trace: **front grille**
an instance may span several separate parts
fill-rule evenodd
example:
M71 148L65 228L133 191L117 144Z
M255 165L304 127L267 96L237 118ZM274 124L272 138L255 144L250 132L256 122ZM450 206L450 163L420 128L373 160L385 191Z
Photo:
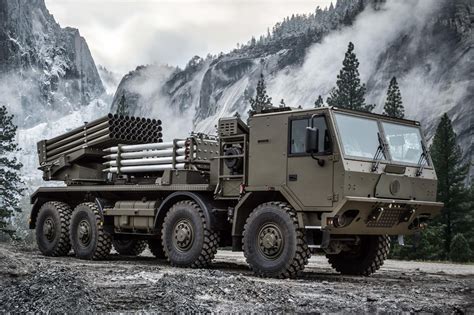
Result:
M408 210L399 208L395 209L385 208L387 209L384 209L377 221L370 221L367 223L367 227L382 228L390 228L399 223L402 216Z

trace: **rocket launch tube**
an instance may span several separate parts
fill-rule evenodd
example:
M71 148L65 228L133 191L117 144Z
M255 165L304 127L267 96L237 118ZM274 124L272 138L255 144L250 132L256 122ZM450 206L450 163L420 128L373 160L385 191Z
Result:
M166 157L147 158L135 159L125 159L120 161L121 168L123 166L151 165L166 164L168 163L168 164L173 162L173 158L172 156L168 156ZM107 166L116 167L117 165L117 161L113 160L102 163ZM176 158L176 162L183 162L187 159L186 158L185 156L177 156Z
M42 144L44 152L40 153L46 158L46 161L51 161L62 156L87 147L103 148L120 143L127 144L125 145L140 143L162 143L162 136L161 132L154 132L157 130L162 130L161 121L153 119L119 115L115 114L108 114L108 115L81 126L59 136L45 141ZM165 145L159 145L160 148Z
M52 156L56 154L71 148L78 146L82 144L85 144L92 140L104 135L106 135L112 132L111 128L108 128L101 130L71 142L65 145L52 150L47 150L47 156Z
M77 146L68 150L59 153L53 156L47 157L47 160L50 161L60 157L62 155L68 154L78 150L92 146L96 144L103 144L101 143L107 144L107 140L112 140L115 138L110 135L105 135L86 143Z
M113 117L113 115L112 114L108 114L108 115L88 123L80 127L74 129L61 135L46 141L46 145L52 144L56 142L64 139L70 136L83 131L86 127L92 127L101 123L107 121Z
M93 133L99 130L112 126L112 124L110 121L106 121L90 128L84 129L79 132L68 137L58 141L46 146L47 150L52 150L62 146L68 143L77 139L79 139L85 136ZM47 142L50 141L49 139Z
M174 142L170 141L172 142L151 143L132 145L125 145L120 147L121 152L128 152L144 150L163 149L171 148L174 146ZM103 151L106 152L114 153L118 152L118 147L116 146L104 149ZM181 141L177 141L176 146L181 147L185 145L185 140L179 140Z
M173 149L163 149L161 150L151 150L132 152L124 152L120 153L120 158L123 159L139 158L144 157L156 157L171 156L173 153ZM184 148L180 148L176 150L176 154L181 155L185 154L188 150ZM116 159L119 155L116 153L104 156L104 158L109 159Z

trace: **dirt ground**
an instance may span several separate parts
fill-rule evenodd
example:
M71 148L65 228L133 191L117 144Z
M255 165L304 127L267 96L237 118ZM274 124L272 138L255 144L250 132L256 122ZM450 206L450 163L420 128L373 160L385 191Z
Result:
M464 265L415 262L404 262L388 260L378 273L370 277L341 276L330 268L323 256L313 256L301 277L296 280L263 279L254 277L246 265L242 254L223 251L219 252L211 269L182 269L169 267L165 261L155 259L147 252L137 258L112 255L108 261L83 261L70 257L52 258L44 257L37 251L0 244L0 313L11 312L44 312L49 313L100 312L299 312L385 313L390 312L474 313L474 265Z

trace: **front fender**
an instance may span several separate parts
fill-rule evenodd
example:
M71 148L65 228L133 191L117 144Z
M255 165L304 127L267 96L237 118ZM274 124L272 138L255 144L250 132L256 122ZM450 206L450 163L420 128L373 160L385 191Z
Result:
M347 196L343 201L340 206L330 213L323 213L321 228L333 234L345 234L382 235L386 234L391 235L410 235L417 232L419 228L415 223L421 219L426 220L434 218L440 213L443 203L438 202L415 200L398 200L382 198L366 197L353 197ZM353 219L347 225L341 226L334 225L334 219L341 216L350 211L357 213Z
M38 214L39 210L43 204L45 202L41 202L39 198L35 198L37 199L31 200L31 202L33 205L31 209L29 220L29 229L35 229L36 227L36 221Z

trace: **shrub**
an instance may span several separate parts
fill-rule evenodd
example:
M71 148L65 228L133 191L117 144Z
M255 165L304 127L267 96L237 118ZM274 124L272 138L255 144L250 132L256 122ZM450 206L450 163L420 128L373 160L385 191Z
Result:
M466 262L470 260L471 256L471 251L468 243L466 239L463 234L459 233L457 234L456 234L452 240L450 248L450 259L455 262Z

